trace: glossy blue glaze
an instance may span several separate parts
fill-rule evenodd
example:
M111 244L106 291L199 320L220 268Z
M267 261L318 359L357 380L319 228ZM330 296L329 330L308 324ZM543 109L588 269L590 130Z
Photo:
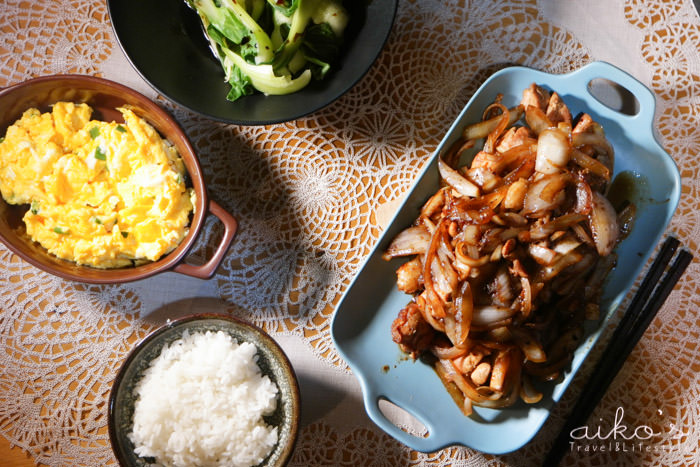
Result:
M366 411L376 424L399 441L418 451L431 452L450 445L461 444L486 453L500 454L516 450L531 440L544 423L553 405L558 401L608 321L633 284L664 232L678 204L681 186L679 172L674 162L655 139L653 125L655 98L651 91L627 73L605 62L594 62L570 74L554 75L522 67L510 67L497 72L482 85L457 118L420 175L393 219L342 298L334 314L331 331L335 345L361 383ZM620 260L606 282L600 322L588 327L585 340L577 351L570 368L561 382L551 384L542 401L529 407L521 403L503 410L475 408L475 416L465 418L445 389L432 368L421 362L407 359L391 339L390 326L397 313L411 299L395 287L395 270L403 260L384 261L381 256L393 237L416 218L421 206L438 187L437 154L456 140L465 126L480 120L482 111L501 92L505 105L510 107L519 103L523 90L534 82L558 92L574 115L585 111L601 124L615 149L615 175L630 171L639 184L633 200L638 206L638 215L632 232L616 249ZM630 91L638 101L638 112L632 116L619 113L604 105L589 93L589 83L597 77L613 81ZM416 437L399 429L383 415L377 405L382 397L413 414L428 430L427 437Z

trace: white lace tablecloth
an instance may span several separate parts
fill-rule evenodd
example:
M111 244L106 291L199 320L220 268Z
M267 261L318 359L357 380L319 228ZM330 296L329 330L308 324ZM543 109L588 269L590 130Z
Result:
M657 95L656 127L663 146L672 154L683 176L682 202L670 228L691 250L700 243L700 158L700 20L691 0L543 0L537 1L401 0L392 35L376 64L350 92L328 107L299 121L270 126L243 127L212 122L162 100L133 70L115 41L104 0L0 0L0 87L38 76L69 72L103 76L142 91L169 109L184 126L200 155L211 196L239 219L242 228L216 276L207 282L169 272L134 284L93 286L67 282L41 272L0 247L0 433L12 445L29 453L28 463L90 466L114 463L106 428L106 402L115 372L133 344L165 320L194 311L211 310L234 315L264 327L286 350L300 378L303 406L301 430L291 465L367 466L430 465L537 465L547 450L576 391L570 391L539 434L525 448L501 457L488 456L460 446L428 454L413 452L377 429L364 413L359 385L333 347L328 326L335 304L378 237L387 214L406 190L472 93L493 71L514 63L554 72L568 72L594 60L605 60L633 74ZM657 434L641 449L578 452L566 458L567 465L627 465L672 466L700 465L700 314L700 271L694 262L591 418L591 423L612 423L621 407L627 426L651 425ZM206 253L207 238L202 238L198 252ZM214 221L206 230L216 232Z

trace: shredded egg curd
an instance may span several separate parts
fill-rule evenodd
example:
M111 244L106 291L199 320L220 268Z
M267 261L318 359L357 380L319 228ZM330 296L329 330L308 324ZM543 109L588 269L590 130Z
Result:
M53 105L51 112L43 113L36 109L29 109L8 129L4 138L0 139L0 192L7 203L30 205L23 219L29 236L57 257L98 268L114 268L156 260L176 247L187 234L196 198L193 190L185 185L185 167L174 146L160 137L156 130L126 107L117 109L122 113L125 123L90 120L93 110L86 104L60 102Z

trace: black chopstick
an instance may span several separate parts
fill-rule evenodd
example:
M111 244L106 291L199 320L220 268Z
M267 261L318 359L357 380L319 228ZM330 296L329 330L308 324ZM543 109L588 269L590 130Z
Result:
M632 300L625 314L618 325L588 381L584 390L576 403L543 463L543 467L554 467L559 465L569 445L571 431L584 424L603 396L635 346L661 307L691 261L693 256L685 249L681 250L661 281L659 281L681 243L676 238L669 236L665 241Z

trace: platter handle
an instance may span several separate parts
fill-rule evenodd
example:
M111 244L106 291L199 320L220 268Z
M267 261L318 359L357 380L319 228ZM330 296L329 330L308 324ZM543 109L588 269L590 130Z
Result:
M620 118L628 118L642 122L646 125L652 125L653 123L656 102L654 92L633 76L619 68L606 62L600 61L596 61L585 66L568 76L574 85L587 90L599 105L605 108L608 112L612 111L618 113ZM599 100L590 90L589 85L594 79L604 79L612 82L625 89L635 97L639 105L638 112L633 115L627 115L609 107Z
M441 449L450 444L449 437L449 433L440 433L437 428L423 419L412 413L385 397L380 396L369 395L364 404L370 418L383 430L398 441L417 451L424 452L433 452ZM425 436L421 435L414 435L403 430L385 416L379 406L380 399L386 401L409 414L421 423L426 429L427 433Z

